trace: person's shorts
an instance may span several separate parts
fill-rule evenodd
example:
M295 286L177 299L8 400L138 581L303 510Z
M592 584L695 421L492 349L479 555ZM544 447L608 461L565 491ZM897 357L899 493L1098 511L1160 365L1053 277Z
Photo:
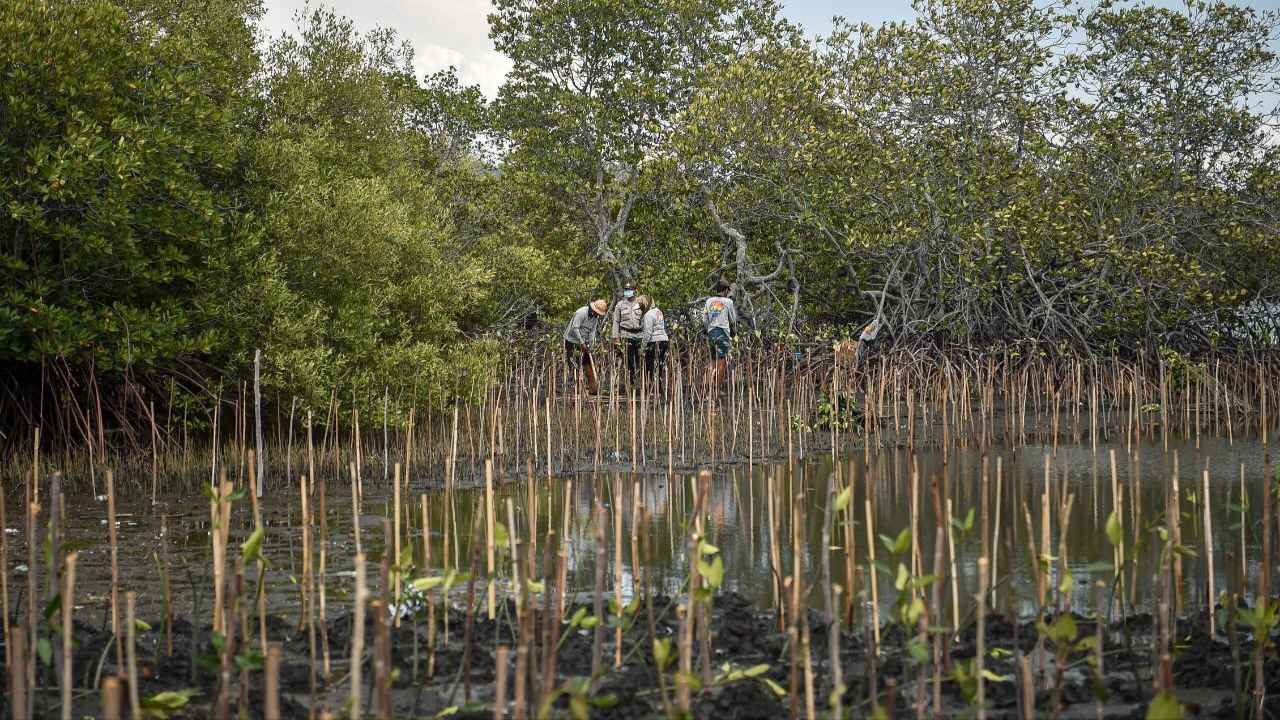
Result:
M712 328L708 333L708 342L713 357L717 359L722 359L728 356L731 346L731 342L730 337L727 331L721 328Z

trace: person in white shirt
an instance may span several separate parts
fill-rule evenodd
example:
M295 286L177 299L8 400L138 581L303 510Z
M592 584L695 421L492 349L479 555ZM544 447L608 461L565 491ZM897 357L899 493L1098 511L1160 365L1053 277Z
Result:
M664 314L648 296L642 295L638 299L643 311L641 346L646 376L652 387L656 390L662 388L670 337L667 333Z

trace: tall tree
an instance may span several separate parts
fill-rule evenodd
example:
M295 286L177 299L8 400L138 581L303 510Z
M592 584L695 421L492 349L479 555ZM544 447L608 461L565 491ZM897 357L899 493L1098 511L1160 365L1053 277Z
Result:
M778 12L772 0L745 3L728 0L550 0L495 0L495 10L489 17L494 44L514 62L498 101L500 126L512 148L505 164L554 197L582 227L588 252L602 262L615 282L632 278L636 271L622 242L632 210L640 199L645 164L669 153L668 139L675 115L688 105L699 69L735 51L753 32L759 18L770 18Z

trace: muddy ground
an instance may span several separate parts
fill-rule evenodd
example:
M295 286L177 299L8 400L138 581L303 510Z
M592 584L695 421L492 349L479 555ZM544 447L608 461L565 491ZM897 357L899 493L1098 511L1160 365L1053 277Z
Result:
M492 717L496 647L504 643L512 648L508 661L507 699L511 701L515 684L515 604L510 600L498 608L497 621L486 620L480 589L471 635L469 671L463 674L467 630L464 590L450 613L447 637L439 611L433 676L428 676L428 637L424 611L390 629L393 676L391 694L395 717ZM790 714L790 699L776 692L790 686L787 635L778 631L776 614L755 608L739 594L729 593L715 597L711 625L713 686L694 691L693 714L699 718L779 718ZM1097 717L1099 702L1106 718L1145 718L1152 697L1151 616L1138 615L1111 626L1105 634L1104 684L1096 686L1086 650L1067 652L1061 681L1055 681L1054 642L1046 640L1044 678L1031 666L1041 688L1035 695L1037 713L1049 718L1059 697L1064 717ZM1241 627L1234 650L1222 628L1211 640L1203 617L1177 622L1172 672L1178 695L1191 717L1234 718L1248 698L1253 681L1250 670L1254 642ZM165 634L159 621L137 637L141 694L145 698L164 691L198 691L173 717L213 717L219 678L211 628L182 616L174 621L172 655L166 652ZM326 627L332 659L330 683L321 678L312 694L309 636L294 617L269 616L268 638L283 643L281 687L283 717L309 718L313 707L345 716L352 623L350 612L330 620ZM624 636L621 669L612 669L614 628L605 627L603 661L607 669L595 694L585 698L594 718L664 718L664 693L653 660L647 605L641 601ZM907 652L905 633L891 624L882 630L880 658L871 664L862 633L841 633L840 654L847 688L845 706L855 717L868 716L871 683L890 717L914 717L920 671ZM1018 685L1008 680L1018 672L1017 655L1035 656L1038 638L1035 625L991 614L986 621L987 669L1003 679L986 682L988 718L1023 717ZM76 623L75 686L92 687L95 678L116 672L108 621ZM975 655L975 627L971 625L954 638L940 636L949 648L950 668L944 668L939 689L943 715L970 716L973 710L952 671ZM593 632L561 623L565 636L557 657L557 685L591 674ZM817 713L826 717L831 677L826 627L820 612L808 612ZM243 709L238 678L231 690L230 716L262 717L262 672L251 666ZM671 638L674 657L678 622L671 598L653 599L654 627L658 638ZM42 665L37 684L49 689L37 696L35 717L58 717L59 709L55 675ZM1268 650L1264 666L1268 696L1280 697L1280 661ZM100 716L97 693L77 694L73 717ZM372 717L373 666L366 654L363 695L366 716ZM1090 617L1074 616L1078 639L1094 636L1095 626ZM933 670L926 669L925 716L932 716ZM675 703L674 659L665 676L667 702ZM733 680L729 672L768 665L758 676ZM570 697L562 694L555 703L555 715L570 716ZM374 648L375 622L369 617L365 631L366 653ZM587 605L570 605L566 618L576 613ZM694 644L695 673L703 660ZM1280 713L1280 702L1267 706L1271 714ZM542 682L535 667L530 687ZM803 717L803 689L796 699Z

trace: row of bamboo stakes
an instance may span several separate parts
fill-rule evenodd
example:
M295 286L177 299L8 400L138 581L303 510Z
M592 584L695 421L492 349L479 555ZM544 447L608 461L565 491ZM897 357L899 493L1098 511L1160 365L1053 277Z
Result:
M403 571L414 509L404 499L414 485L412 467L442 466L443 488L419 495L422 573L473 570L468 581L465 648L463 659L464 700L470 700L471 630L481 603L488 620L497 621L497 582L505 571L497 565L497 523L502 512L496 489L506 472L508 437L515 444L514 457L524 457L528 506L523 508L527 535L518 533L515 497L505 497L505 515L511 567L507 577L515 603L516 664L514 682L516 718L546 703L557 692L556 655L561 625L568 612L567 575L571 490L562 489L562 527L541 523L534 477L560 470L566 464L553 453L552 403L562 421L573 416L574 447L586 416L594 416L594 443L585 444L599 462L610 430L613 435L616 457L620 457L623 417L629 420L633 466L642 448L661 445L635 439L644 427L668 427L666 450L668 472L674 477L675 442L670 428L680 428L682 455L688 442L693 453L720 459L735 456L744 412L749 459L764 458L774 449L786 446L788 458L799 458L819 447L824 433L810 421L825 392L827 400L842 398L841 388L848 387L862 391L864 466L873 448L905 443L908 448L939 447L945 460L959 447L993 448L998 441L1020 449L1037 440L1045 448L1045 476L1040 497L1039 543L1027 495L1001 493L1002 467L998 457L994 467L995 534L990 533L991 472L984 461L980 489L982 552L978 562L977 622L985 620L983 611L1000 580L998 547L1005 541L1008 559L1014 557L1011 528L1000 534L1001 502L1019 502L1033 561L1028 562L1035 579L1037 611L1069 612L1072 594L1058 590L1051 558L1054 527L1059 537L1056 578L1068 573L1066 537L1074 495L1051 475L1051 459L1063 434L1076 443L1124 445L1133 458L1133 447L1169 442L1170 435L1199 441L1201 431L1232 443L1248 435L1248 418L1256 414L1259 441L1265 448L1273 431L1267 411L1270 376L1262 366L1256 371L1215 364L1212 383L1207 373L1195 378L1187 372L1181 389L1175 387L1162 364L1156 381L1118 364L1080 363L1052 372L1046 367L1001 378L977 368L946 366L928 382L913 384L921 377L882 365L844 373L838 365L824 376L814 367L786 367L778 362L766 372L737 372L725 396L700 391L690 382L687 394L678 379L657 396L644 386L617 393L604 402L587 402L582 396L546 393L554 380L548 372L543 390L521 391L518 379L495 386L478 408L473 426L468 407L465 438L469 447L466 463L479 452L484 464L483 505L474 505L470 519L460 517L458 464L464 460L459 447L460 408L453 408L451 422L423 422L420 430L412 410L406 419L400 463L393 463L389 479L393 498L387 509L376 596L369 590L359 517L364 516L365 458L358 416L354 412L346 473L351 491L354 588L351 611L354 621L348 665L350 696L345 711L357 718L361 711L361 667L365 659L364 617L368 614L374 621L375 633L370 662L374 677L373 707L377 717L390 717L390 624L399 625L404 594ZM804 475L799 486L770 475L765 479L771 563L780 631L785 632L790 650L788 695L792 716L815 717L815 676L809 649L809 625L803 619L808 599L816 587L826 612L835 633L855 627L854 596L866 609L861 620L871 647L868 682L870 703L886 703L899 689L887 684L883 692L878 689L876 664L881 648L880 590L876 570L875 483L864 482L862 507L850 500L838 506L837 498L853 487L855 472L831 472L825 494L822 548L835 548L845 562L845 587L832 580L831 552L822 552L820 580L805 588L816 568L802 568L803 533L809 522ZM267 533L260 513L258 465L247 447L239 464L248 477L241 483L227 478L236 465L220 456L215 441L211 465L219 478L210 501L210 550L213 586L212 630L225 637L213 713L220 718L229 717L233 690L238 693L237 707L246 707L250 685L247 669L233 670L236 648L257 644L269 667L279 668L280 646L268 641L266 619L265 565L260 557L244 558L228 552L237 487L248 487L251 513L238 521L256 533ZM301 617L298 624L308 632L311 698L335 680L335 666L326 635L328 550L333 542L327 523L325 471L318 469L327 454L331 465L340 466L342 451L335 421L318 457L312 435L313 419L307 418L306 473L299 475L297 494L302 533ZM47 529L53 548L61 548L65 500L61 474L50 475L47 520L41 523L39 433L37 429L25 489L27 554L26 621L9 625L8 540L0 540L0 557L6 570L0 588L4 603L6 660L13 717L35 718L38 689L34 648L42 635L35 612L41 594L37 587L37 538ZM932 571L945 579L931 586L931 598L920 617L919 628L933 659L932 698L926 698L927 682L917 682L916 714L941 711L939 688L942 668L950 665L950 639L960 633L962 623L954 530L957 498L946 473L929 481L936 530ZM613 547L613 598L616 606L622 607L623 515L628 495L632 498L631 568L652 571L637 559L652 556L652 542L646 531L645 487L638 480L627 494L618 477L610 484L593 480L591 513L596 556L592 598L595 616L603 619L608 550ZM684 600L676 609L680 625L674 706L682 712L690 709L694 647L697 643L704 685L711 682L710 606L696 598L701 578L697 563L710 491L710 477L703 472L689 489L692 500L686 560L688 571ZM112 574L109 601L116 675L101 679L103 717L121 717L121 687L127 688L132 715L140 716L139 682L136 667L136 592L125 592L123 620L120 611L120 588L114 475L104 472ZM1181 615L1185 609L1182 543L1183 500L1176 468L1165 491L1167 542L1157 551L1162 572L1151 579L1159 592L1160 630L1155 641L1162 668L1151 674L1157 690L1172 687L1169 675L1170 614ZM1124 538L1132 536L1136 544L1141 527L1140 488L1124 488L1118 479L1116 449L1109 450L1113 507L1123 528L1112 558L1115 578L1111 595L1120 597L1119 608L1135 607L1138 565L1125 559ZM59 560L51 570L43 598L63 597L63 644L58 663L62 717L71 717L74 676L70 663L76 553L54 554ZM1209 484L1210 472L1207 464L1201 476L1201 526L1192 530L1203 540L1207 568L1197 594L1208 602L1216 599ZM1262 502L1262 546L1261 573L1256 588L1235 587L1230 605L1249 594L1256 599L1269 597L1272 547L1271 496L1266 492ZM838 459L857 435L852 427L835 424L824 429L832 457ZM435 673L436 611L438 593L428 589L428 678ZM909 497L911 538L918 538L921 479L913 461ZM1043 652L1019 661L1035 686L1048 686ZM172 653L172 624L167 551L163 577L165 647ZM440 506L443 547L439 568L432 561L432 503ZM605 672L602 658L604 623L598 623L593 632L593 686ZM268 674L263 683L268 716L278 706L279 681ZM951 635L926 632L931 620L939 621L947 617L941 597L949 591ZM494 701L495 711L506 712L506 663L501 663ZM924 575L924 549L911 542L909 560L913 574ZM613 667L623 665L623 627L615 628ZM857 566L856 524L864 524L864 564ZM1056 657L1055 704L1059 706L1064 657ZM539 538L543 540L545 553L540 584L531 580L538 572L536 555ZM1041 370L1050 393L1026 391ZM257 580L250 596L246 560L257 563ZM647 594L649 586L632 578L632 593ZM483 604L474 595L478 577L485 583ZM439 639L447 644L449 613L441 612L446 629ZM648 628L654 634L653 606L648 604ZM1032 408L1032 431L1026 431L1027 406ZM1255 707L1260 711L1260 684L1254 688ZM907 402L887 404L883 399L906 396ZM481 535L484 539L484 572L480 571ZM384 432L383 463L391 457ZM560 448L567 444L565 427L560 426ZM790 544L789 569L781 550ZM284 452L291 465L294 450L291 444ZM505 658L511 649L503 644L497 652ZM840 667L837 653L829 660L832 668ZM1245 567L1245 545L1242 541L1240 563ZM979 671L978 690L980 698L984 684ZM1154 410L1148 406L1153 397L1159 400ZM662 690L663 703L669 703L666 688ZM447 437L448 455L440 452ZM1270 478L1269 457L1264 477ZM992 399L1002 395L1002 407ZM543 602L536 602L539 585ZM908 422L899 422L904 409ZM336 421L336 402L330 417ZM468 568L460 560L468 555ZM544 623L538 629L538 612ZM603 502L607 492L609 511ZM460 526L472 532L458 533Z

